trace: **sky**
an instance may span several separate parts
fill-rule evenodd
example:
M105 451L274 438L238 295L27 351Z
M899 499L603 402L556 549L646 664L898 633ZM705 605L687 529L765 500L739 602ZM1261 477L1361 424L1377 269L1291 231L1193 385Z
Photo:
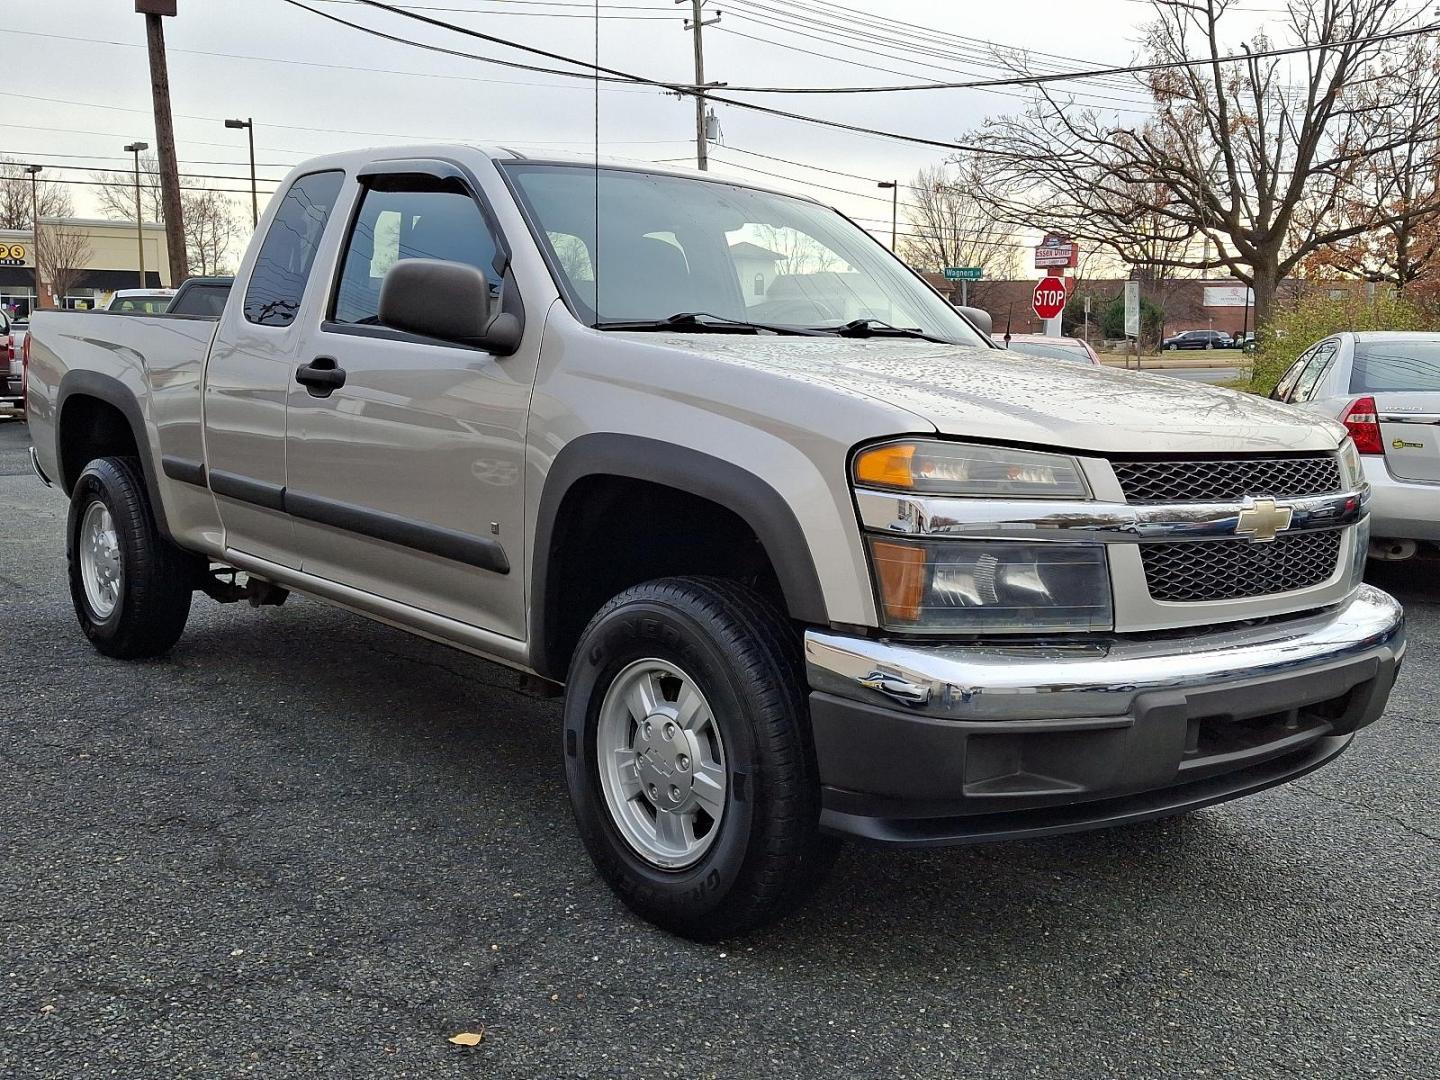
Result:
M597 126L593 84L436 54L359 33L279 0L179 0L179 16L164 20L180 168L213 186L248 192L246 133L224 128L226 117L254 117L262 200L290 167L312 155L362 146L438 139L496 144L536 151L592 152ZM1142 25L1152 14L1147 0L834 0L799 5L782 0L706 0L705 57L707 79L741 85L875 85L998 75L991 45L1025 51L1052 70L1125 63L1138 56ZM46 165L47 179L89 180L89 169L124 169L123 145L137 139L154 143L143 20L127 0L3 0L6 77L0 84L0 154ZM891 196L873 185L942 162L946 151L834 130L717 105L721 145L712 146L711 170L822 198L888 239ZM948 90L896 95L838 96L744 95L747 99L842 122L945 141L960 139L990 115L1024 109L1024 93ZM665 0L600 0L599 63L648 77L693 81L692 40L683 25L691 4ZM594 58L597 29L592 0L400 0L428 15L567 55ZM601 86L597 129L601 155L694 164L694 105L650 88ZM342 0L305 0L319 10L403 37L522 62L564 66ZM1133 124L1143 121L1133 87L1086 86L1094 104ZM1281 0L1245 0L1233 23L1237 41L1282 8ZM77 213L97 214L92 189L74 185Z

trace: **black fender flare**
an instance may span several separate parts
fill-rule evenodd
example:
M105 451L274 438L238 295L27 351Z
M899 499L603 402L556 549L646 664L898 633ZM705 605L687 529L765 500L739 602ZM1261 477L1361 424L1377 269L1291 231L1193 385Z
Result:
M144 480L157 526L162 536L173 540L168 524L152 459L143 411L133 392L115 377L78 368L63 375L57 394L55 412L55 450L60 474L58 478L62 490L69 496L75 477L65 476L63 447L65 407L69 398L77 395L96 399L114 407L123 415L130 429L137 449Z
M730 462L692 449L649 438L621 433L592 433L573 440L563 447L546 474L538 511L532 549L531 594L529 626L532 667L546 677L564 679L564 670L555 671L556 660L548 655L547 617L550 559L558 512L571 488L580 480L594 476L614 476L662 484L709 500L737 514L757 536L776 572L790 617L816 625L829 624L827 610L811 551L798 519L785 499L762 478Z

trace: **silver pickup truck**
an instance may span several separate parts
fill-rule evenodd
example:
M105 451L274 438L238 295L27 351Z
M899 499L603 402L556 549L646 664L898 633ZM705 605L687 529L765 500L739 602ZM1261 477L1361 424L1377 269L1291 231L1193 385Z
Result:
M1219 388L1008 354L845 216L816 202L706 175L437 144L330 156L297 167L272 203L219 318L37 314L28 379L35 467L70 496L67 549L73 603L84 633L108 657L149 657L177 644L194 594L276 603L292 589L508 665L566 694L560 743L578 828L602 876L642 916L696 939L729 935L784 913L821 879L842 837L909 847L1033 837L1175 814L1276 785L1330 762L1382 711L1404 652L1400 606L1360 580L1367 547L1366 482L1342 426Z

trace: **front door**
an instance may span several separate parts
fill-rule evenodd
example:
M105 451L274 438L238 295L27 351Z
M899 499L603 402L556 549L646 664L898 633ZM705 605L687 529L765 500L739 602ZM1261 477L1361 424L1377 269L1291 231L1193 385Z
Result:
M464 262L484 270L494 295L513 306L502 243L464 178L446 167L433 174L411 171L363 177L359 201L341 252L340 270L323 320L299 366L336 372L337 387L293 380L289 389L286 498L307 573L511 637L524 637L524 443L538 344L504 357L378 326L379 293L386 269L404 257Z

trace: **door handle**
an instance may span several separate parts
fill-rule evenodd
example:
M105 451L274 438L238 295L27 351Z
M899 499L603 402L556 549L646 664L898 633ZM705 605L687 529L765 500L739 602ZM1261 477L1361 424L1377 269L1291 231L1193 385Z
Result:
M333 357L318 357L309 364L300 366L295 373L296 382L307 387L309 394L314 397L328 397L334 390L344 386L346 379L346 373Z

